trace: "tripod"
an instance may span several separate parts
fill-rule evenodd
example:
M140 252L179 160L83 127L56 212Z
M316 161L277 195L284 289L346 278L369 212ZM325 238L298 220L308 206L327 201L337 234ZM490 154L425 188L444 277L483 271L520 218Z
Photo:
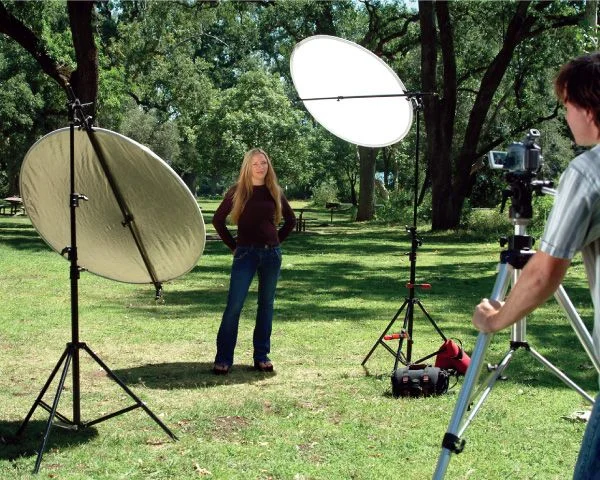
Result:
M89 120L83 115L83 107L69 86L70 156L70 193L69 197L70 219L70 246L64 248L61 254L66 255L70 263L71 323L71 340L67 345L61 356L17 432L16 436L21 437L37 407L41 407L50 413L38 453L33 473L38 473L41 464L42 458L55 418L59 420L56 425L72 430L77 430L86 428L137 408L141 408L173 439L178 439L169 429L110 369L87 345L79 340L79 329L78 282L81 270L77 261L77 232L76 211L81 200L88 200L85 196L75 191L75 164L74 131L76 125L87 130L93 145L93 133ZM115 382L134 400L134 404L91 421L82 422L81 415L80 350L85 351L106 373ZM72 420L57 411L60 399L71 364L72 364L72 384L73 395ZM45 402L43 398L62 365L62 372L59 378L56 394L51 404ZM101 158L101 153L97 151L98 157Z
M412 362L413 332L413 326L415 305L418 307L445 342L446 338L441 330L426 310L419 299L415 297L415 288L430 289L431 285L427 283L416 284L416 268L417 250L422 245L422 241L417 232L418 183L419 177L419 169L418 165L419 155L420 117L419 113L422 108L420 96L424 94L410 93L414 108L417 112L416 131L415 164L413 208L413 225L405 227L411 238L411 249L408 254L410 263L410 279L406 286L409 292L403 303L364 359L360 365L364 366L377 347L381 345L396 358L394 368L395 370L399 362L405 365L421 362L436 355L438 350ZM388 335L388 333L404 310L405 311L404 320L400 333ZM399 344L397 350L392 349L384 340L399 339ZM405 340L406 342L406 353L402 352Z
M492 338L492 334L479 333L476 343L460 394L447 431L443 438L441 451L433 478L437 480L443 478L449 463L451 453L461 453L466 442L461 436L475 416L497 381L508 367L517 350L524 349L568 386L574 390L590 403L594 404L594 399L530 345L526 338L526 321L524 317L511 327L510 347L501 361L491 372L486 380L481 385L478 391L473 394L473 390L482 370L485 352ZM510 282L516 283L519 273L534 253L531 249L534 240L526 234L526 228L531 218L531 205L532 191L552 194L554 191L545 186L545 182L530 182L531 176L508 175L513 203L510 214L514 225L514 235L508 238L508 249L501 252L499 270L490 299L495 301L504 299ZM561 284L554 294L555 298L567 315L578 338L596 369L600 374L600 361L594 353L592 338ZM466 412L474 403L469 416L464 420Z

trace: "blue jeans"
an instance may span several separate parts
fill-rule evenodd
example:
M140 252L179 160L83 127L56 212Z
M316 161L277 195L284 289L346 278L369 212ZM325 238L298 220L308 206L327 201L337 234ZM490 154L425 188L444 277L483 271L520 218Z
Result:
M258 304L256 316L256 322L253 335L254 361L269 361L268 355L270 351L270 340L272 325L275 292L281 266L281 250L278 246L269 248L253 247L237 247L233 259L227 305L223 315L217 338L217 350L215 362L229 366L233 364L235 347L237 342L239 318L254 275L258 274Z
M600 394L597 395L586 429L575 468L573 480L600 480Z

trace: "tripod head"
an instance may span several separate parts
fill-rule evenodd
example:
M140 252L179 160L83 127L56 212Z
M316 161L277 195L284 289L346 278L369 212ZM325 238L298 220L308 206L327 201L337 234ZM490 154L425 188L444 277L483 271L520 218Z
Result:
M503 212L508 199L511 198L511 205L509 211L509 215L513 223L528 224L532 217L533 213L532 201L534 192L538 195L542 195L549 192L553 185L552 181L540 180L534 180L536 173L527 171L525 172L508 172L506 175L506 180L509 186L504 190L502 195L501 212Z
M500 246L508 248L501 253L501 263L508 263L518 269L522 269L532 255L534 239L526 233L526 227L531 221L533 214L532 200L533 194L542 195L548 193L553 193L551 181L539 180L534 180L536 173L530 171L508 172L506 178L509 187L503 191L501 210L503 212L507 199L511 198L511 205L508 213L514 226L514 235L500 238Z

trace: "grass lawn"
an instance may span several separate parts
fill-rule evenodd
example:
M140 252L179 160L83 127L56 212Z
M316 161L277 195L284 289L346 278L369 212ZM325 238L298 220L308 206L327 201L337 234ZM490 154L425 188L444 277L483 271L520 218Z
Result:
M422 399L393 399L389 377L395 358L380 345L363 369L361 362L404 301L409 273L409 238L402 226L351 223L345 213L331 215L326 210L306 212L307 232L293 233L285 243L272 340L273 375L252 371L251 340L257 285L253 286L241 320L236 362L229 376L217 377L211 373L216 334L226 299L231 255L220 241L208 241L202 258L190 273L164 285L164 303L155 303L153 286L122 284L84 272L79 283L80 337L180 439L173 442L141 408L74 433L53 427L38 478L99 479L389 479L420 480L432 477L462 380L444 396ZM0 217L0 479L30 478L48 413L38 407L21 443L10 442L71 337L69 264L42 241L26 217ZM518 351L508 370L508 380L500 381L463 437L467 442L464 453L452 456L447 479L570 479L585 425L570 417L588 407L581 397L548 372L524 351ZM460 339L468 352L477 338L469 316L480 298L491 294L500 247L495 237L484 243L459 234L433 234L422 228L416 282L430 282L434 287L417 295L446 336ZM528 319L528 341L586 390L595 396L598 378L560 308L552 300ZM84 423L132 404L128 397L85 353L81 354L81 410ZM589 327L593 313L583 267L578 257L569 272L564 287ZM437 350L442 340L419 310L415 310L413 359ZM487 352L490 363L498 362L508 348L509 332L497 334ZM73 401L69 376L58 410L70 419ZM218 202L200 200L208 233L214 234L210 221ZM45 400L51 403L57 387L54 382ZM402 316L393 331L402 327Z

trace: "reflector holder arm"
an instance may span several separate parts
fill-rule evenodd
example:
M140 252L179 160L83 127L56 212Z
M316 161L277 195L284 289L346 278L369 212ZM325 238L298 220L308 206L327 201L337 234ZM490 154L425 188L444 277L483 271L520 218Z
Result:
M123 216L123 220L122 225L130 230L130 232L143 261L152 283L156 287L157 291L161 289L159 280L154 267L151 262L146 249L142 241L141 236L133 220L134 217L124 199L110 170L103 151L96 138L93 128L88 125L86 132L98 160Z
M421 97L425 95L432 95L437 96L437 93L427 92L404 92L406 93L390 94L382 94L360 95L335 96L323 97L299 98L299 100L304 101L332 100L340 101L346 99L353 99L376 98L403 97L416 98Z

